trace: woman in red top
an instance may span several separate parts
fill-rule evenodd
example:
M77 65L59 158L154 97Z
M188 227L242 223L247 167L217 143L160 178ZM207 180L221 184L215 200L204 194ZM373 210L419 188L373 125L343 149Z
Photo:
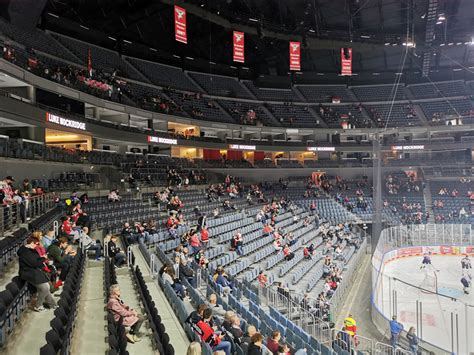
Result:
M196 323L196 327L199 328L198 333L202 341L208 343L211 347L214 352L220 350L224 351L226 355L231 355L231 343L227 341L222 340L225 336L221 334L216 334L210 324L210 321L212 317L212 311L210 308L206 308L203 312L203 318Z
M72 224L69 216L65 216L61 218L62 222L61 230L70 240L72 239L76 240L79 239L79 233L72 229L76 226L75 225L72 221Z
M56 281L57 275L56 270L54 266L50 266L49 263L48 256L46 250L41 242L43 236L41 231L35 231L32 233L32 237L35 238L38 242L35 248L36 251L40 257L44 258L43 266L43 270L47 275L52 284L53 282L54 290L63 285L61 280Z
M191 231L191 236L190 234L189 242L191 249L191 254L194 254L198 252L201 248L200 240L199 239L198 234L193 231Z
M273 232L273 228L268 224L266 224L263 229L263 234L264 236L268 236Z
M264 271L260 272L257 278L259 283L261 287L265 287L266 286L268 282L268 279L266 275L262 272Z
M289 260L293 259L294 255L291 251L288 245L285 245L284 250L283 248L283 252L285 260L289 261Z
M303 251L304 253L304 258L307 259L311 259L311 256L309 251L307 247L305 247Z
M201 238L201 242L204 250L206 250L209 244L209 232L206 227L203 227L200 232Z

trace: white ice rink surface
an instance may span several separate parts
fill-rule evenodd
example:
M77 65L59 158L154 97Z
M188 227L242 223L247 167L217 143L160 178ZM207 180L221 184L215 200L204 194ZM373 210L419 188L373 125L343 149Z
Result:
M383 275L375 302L378 307L387 318L391 318L394 303L396 303L396 312L399 320L404 326L406 331L411 326L417 327L417 319L422 319L422 329L417 329L423 340L457 354L467 355L471 352L474 353L474 290L471 286L469 295L464 294L460 281L462 273L461 266L461 256L432 256L432 266L440 271L437 274L438 292L449 297L426 293L401 281L418 286L422 283L425 277L424 271L420 269L422 256L413 256L393 260L385 265ZM417 300L421 306L422 312L417 311Z

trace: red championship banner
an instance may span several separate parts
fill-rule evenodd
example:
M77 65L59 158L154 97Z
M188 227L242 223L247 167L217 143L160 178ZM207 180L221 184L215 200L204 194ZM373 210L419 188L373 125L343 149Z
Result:
M352 75L352 48L341 48L341 75Z
M301 43L299 42L290 42L289 45L290 68L290 70L295 71L299 71L301 70L300 57Z
M233 31L233 61L235 62L244 63L245 61L245 46L244 48L245 42L244 34L243 32Z
M186 10L183 8L176 5L174 7L175 30L175 40L182 43L187 44L187 35L186 14Z

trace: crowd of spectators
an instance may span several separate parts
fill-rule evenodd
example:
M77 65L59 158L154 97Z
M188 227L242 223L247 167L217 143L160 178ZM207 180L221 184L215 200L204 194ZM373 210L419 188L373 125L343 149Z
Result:
M40 187L33 188L30 182L26 177L19 185L15 185L15 180L13 176L7 176L2 180L0 180L0 206L4 206L3 212L6 217L9 208L16 210L22 223L24 223L30 219L29 214L29 206L32 198L43 195L46 192Z
M53 228L48 229L44 234L40 231L34 231L27 239L24 245L18 249L19 263L19 277L36 288L36 296L33 300L34 311L41 312L58 307L52 294L60 291L72 265L79 249L85 252L93 251L95 260L101 261L103 247L99 240L90 237L90 221L89 217L82 208L82 204L87 200L83 194L82 201L74 191L70 197L62 201L57 201L58 205L64 212L58 232ZM8 187L3 186L4 195L8 196ZM110 249L112 244L108 243L109 255L114 253ZM9 182L14 182L13 178L9 176Z
M457 221L462 223L467 221L474 212L474 189L468 189L464 195L455 187L452 188L440 187L437 193L438 198L433 201L433 211L435 222L440 223ZM461 184L471 184L471 179L463 177L459 180ZM469 202L464 205L462 201L458 204L449 202L457 202L457 200L467 198Z
M401 193L415 193L422 192L423 188L423 184L418 180L416 174L410 173L406 173L406 178L401 179L394 175L390 175L386 176L385 181L385 185L388 195L398 195L400 190Z
M349 107L348 108L347 112L341 112L341 110L334 110L332 106L323 106L321 103L318 108L320 117L323 118L324 121L338 123L341 127L345 129L364 128L370 128L374 125L371 119L361 116L363 109L362 104L358 103L359 104L354 104Z

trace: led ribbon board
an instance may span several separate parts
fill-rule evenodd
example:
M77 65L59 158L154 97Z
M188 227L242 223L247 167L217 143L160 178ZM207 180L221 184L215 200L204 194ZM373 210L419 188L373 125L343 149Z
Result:
M86 131L86 123L65 118L59 116L48 112L46 114L46 121L52 123L65 127L77 129L84 131Z
M148 142L151 143L156 143L172 145L176 145L178 144L177 139L164 138L162 137L148 136Z

